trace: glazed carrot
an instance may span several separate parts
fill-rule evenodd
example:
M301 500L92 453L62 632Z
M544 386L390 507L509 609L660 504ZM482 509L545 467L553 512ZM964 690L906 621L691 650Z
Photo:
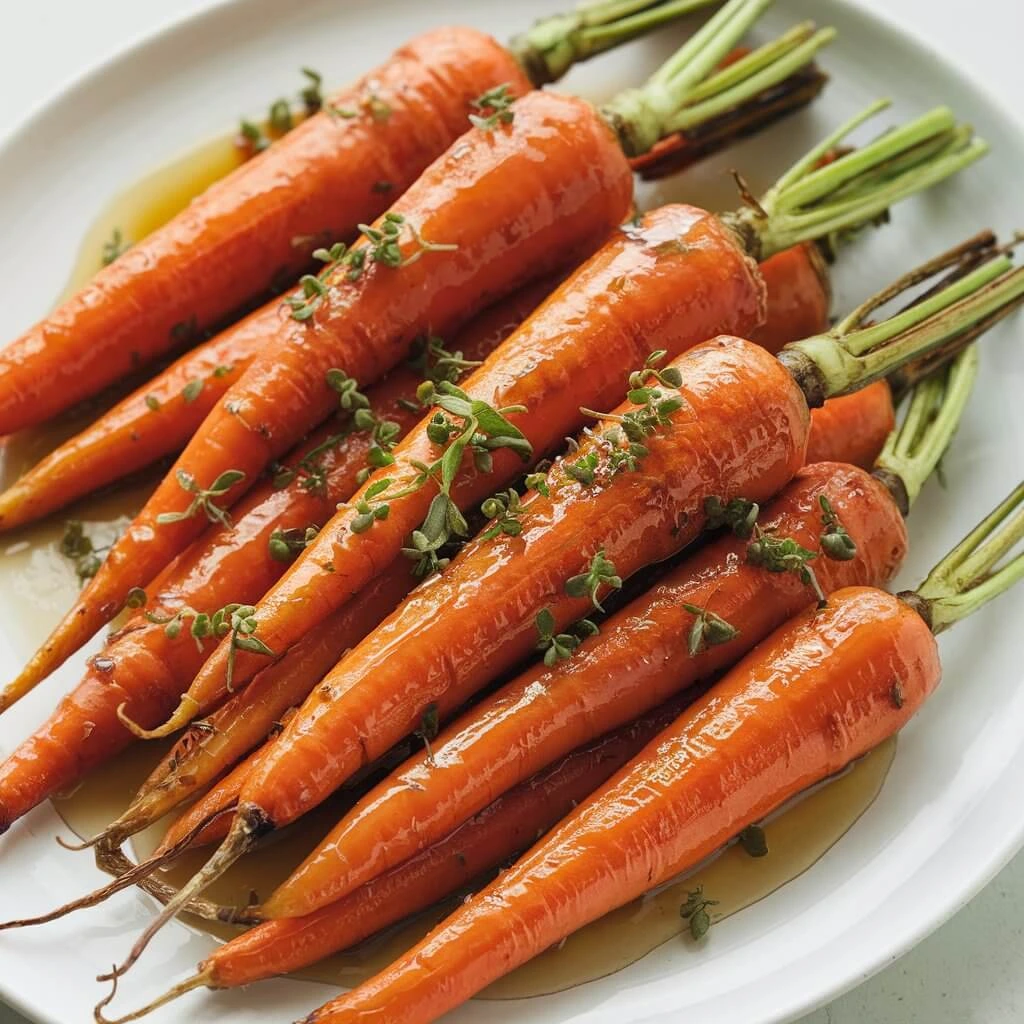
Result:
M61 703L53 716L0 766L0 831L54 792L76 783L83 773L122 750L133 737L117 718L120 706L134 717L157 724L169 711L212 648L198 648L185 628L177 639L168 636L164 625L138 617L90 665L79 687ZM302 470L285 488L276 489L270 481L250 491L236 507L233 528L212 526L153 583L147 611L163 620L187 606L210 612L230 602L255 602L285 570L287 563L272 556L270 545L276 531L299 531L322 525L340 501L352 495L373 440L369 432L353 432L334 445L326 443L345 434L345 421L331 421L308 439L287 461L286 468ZM475 318L457 337L452 348L470 363L487 355L528 313L554 284L547 282L525 287ZM423 379L421 369L402 366L367 394L378 416L405 429L419 417L407 404ZM265 719L264 736L278 715Z
M219 947L200 965L198 973L137 1015L143 1014L197 987L233 988L299 969L349 947L392 924L431 906L448 895L477 882L480 877L526 849L638 753L647 742L676 718L688 701L675 700L620 729L579 748L498 799L437 844L335 904L303 919L266 922Z
M578 928L700 862L742 830L811 785L835 773L904 726L940 682L941 668L934 633L940 632L1024 578L1024 554L998 569L998 563L1024 536L1024 484L935 569L918 591L893 596L869 587L848 587L832 594L824 608L806 610L772 634L529 853L378 976L305 1018L305 1024L428 1024Z
M266 320L267 348L199 430L171 473L110 553L73 608L8 691L9 699L30 689L118 610L132 586L142 586L198 533L203 508L229 506L269 461L325 416L333 399L325 378L336 368L365 385L393 365L418 332L447 330L485 302L546 271L602 237L625 216L633 183L624 153L643 151L665 130L701 124L806 65L834 33L804 25L721 72L714 72L718 61L767 5L767 0L731 0L642 90L630 90L600 113L583 102L547 93L530 93L510 109L504 99L493 98L501 109L481 120L433 166L351 251L336 251L320 278L303 278L303 292L286 300L292 311L275 306L255 315Z
M939 380L923 384L899 439L903 458L882 457L878 482L856 466L825 463L805 469L758 517L758 537L789 538L814 559L815 589L797 575L766 571L748 546L757 510L745 503L732 519L742 537L725 537L680 564L648 592L622 609L572 657L530 669L457 720L431 746L431 754L416 756L367 794L264 905L266 916L293 916L300 902L320 906L337 899L451 831L499 794L562 754L727 667L818 594L852 584L884 585L898 570L907 548L902 516L950 442L976 375L976 354L972 348ZM827 508L853 543L837 560L823 554ZM836 447L858 448L836 439Z
M827 267L815 243L803 243L773 255L761 263L759 268L767 290L766 318L764 324L749 333L749 338L774 353L791 342L828 330L831 302L831 289Z
M608 408L622 379L652 350L665 350L670 358L717 331L744 334L758 325L763 284L743 249L756 248L762 257L801 241L798 231L814 233L840 216L854 220L887 196L905 195L940 169L927 162L916 171L905 171L876 191L865 184L862 194L869 207L844 205L836 215L827 202L790 228L794 214L769 215L766 221L752 220L743 212L720 218L688 206L669 206L649 213L618 235L584 265L465 383L466 395L489 406L515 403L526 411L508 413L509 428L522 431L536 456L550 451L584 421L578 407ZM440 487L434 473L419 486L407 483L438 458L437 434L425 420L395 452L397 464L377 472L347 507L340 510L301 558L259 604L254 619L260 639L275 651L287 648L321 616L348 599L377 565L395 556L411 532L423 524ZM463 510L492 491L508 485L522 468L514 451L498 450L483 474L467 459L449 490L451 506ZM216 704L224 690L230 649L223 644L199 673L179 711L154 736L181 726L196 710ZM788 188L801 189L810 181L821 194L824 174L849 183L849 167L843 159L794 181L790 174L762 200L770 207ZM385 482L396 498L388 503L388 518L361 532L369 505ZM855 154L861 162L878 158L906 129L897 129ZM243 685L261 659L242 653L234 661L232 685ZM953 149L939 160L947 170L967 157L961 141L946 141ZM823 146L832 148L848 125L798 164L813 167ZM934 115L927 115L906 138L914 137Z
M832 450L837 438L842 438L847 451L845 460L864 469L873 465L895 423L895 413L890 386L885 380L878 381L859 392L830 400L813 412L807 452L807 463L834 460Z
M208 190L167 225L130 248L59 308L0 353L0 435L42 422L173 347L178 337L212 328L239 307L263 294L278 273L297 277L324 238L353 238L359 224L380 215L462 131L471 102L487 89L507 82L516 94L531 88L516 59L491 37L471 29L444 28L417 37L356 83L326 100L328 109L355 110L358 117L336 117L325 109ZM388 117L372 115L386 105ZM376 187L388 181L393 192Z

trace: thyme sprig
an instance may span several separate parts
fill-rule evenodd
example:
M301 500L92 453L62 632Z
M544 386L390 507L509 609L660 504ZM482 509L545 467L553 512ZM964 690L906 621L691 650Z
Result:
M216 523L228 528L232 525L230 517L226 510L215 502L215 498L223 496L235 485L245 479L246 474L240 470L227 470L220 474L208 488L202 488L191 473L180 469L175 472L177 481L182 490L194 496L185 511L160 513L156 521L160 524L168 524L191 518L201 513L205 514L211 523Z
M456 383L467 370L474 369L482 365L482 361L465 359L462 350L449 351L446 347L443 339L433 334L418 343L409 364L413 369L418 371L425 382L429 382L436 387L442 382Z
M809 563L817 558L817 554L803 547L792 538L776 536L755 527L753 540L748 544L746 558L749 563L773 573L783 573L790 572L796 575L804 585L811 587L817 598L819 607L824 607L827 603L825 595L812 568Z
M169 639L177 639L187 621L191 620L190 633L199 650L203 650L205 640L209 638L220 640L230 635L225 681L227 692L233 692L232 686L236 652L240 650L274 658L274 652L261 640L254 635L258 627L254 606L231 603L212 613L200 612L187 605L167 617L151 612L144 613L150 622L164 625L164 630Z
M271 559L281 562L291 562L296 555L300 553L315 539L319 532L319 528L315 526L310 526L305 528L274 529L268 542L268 548Z
M362 498L355 502L357 514L350 525L351 530L355 533L362 533L369 529L374 522L385 520L390 512L390 505L385 501L379 501L375 504L371 504L383 494L391 484L390 478L385 478L370 485Z
M369 399L359 388L358 382L340 369L330 369L326 376L328 386L338 394L340 407L352 415L351 428L356 431L368 431L371 436L371 446L367 454L368 466L363 468L356 477L361 485L374 469L387 467L395 463L392 453L401 433L401 426L396 422L380 418L373 411Z
M500 125L512 124L514 117L513 105L516 98L510 93L510 83L505 83L484 92L470 103L474 112L469 115L469 120L474 127L486 132L492 132Z
M705 529L715 530L725 527L729 528L739 539L748 539L752 536L760 510L758 503L741 498L734 498L725 503L719 496L709 496L703 503L704 512L707 520Z
M360 223L359 229L370 243L366 250L352 250L353 253L368 252L369 260L396 269L411 265L430 252L454 251L458 249L458 244L432 242L425 239L417 227L410 222L401 214L388 211L376 227ZM403 229L407 230L414 245L413 251L408 254L403 253L402 246Z
M308 67L301 67L301 73L307 80L308 84L301 90L299 94L307 114L312 115L319 111L323 105L322 82L322 75L315 70Z
M702 885L688 892L686 902L680 907L680 917L688 922L691 935L696 942L702 939L708 932L712 924L708 908L718 905L719 901L705 898Z
M132 243L124 237L122 231L119 227L115 227L112 232L110 239L103 244L101 256L102 265L105 267L111 264L130 248Z
M481 535L482 540L492 539L502 534L509 536L518 536L522 531L520 495L513 487L506 491L497 493L484 501L481 505L481 513L493 522Z
M621 589L623 581L617 573L614 564L606 557L603 547L594 554L586 572L569 578L564 585L565 592L572 597L584 597L589 595L591 601L596 610L605 611L598 599L598 594L602 587L613 589Z
M79 520L68 520L65 525L65 530L59 545L60 553L74 563L76 575L81 585L98 573L103 560L102 556L113 546L113 542L98 547L85 532L83 523Z
M821 536L821 547L826 556L833 560L840 561L847 561L853 559L857 553L857 546L834 510L828 498L822 494L819 498L819 503L822 510L822 522L824 530Z
M692 658L710 647L729 642L739 636L739 630L720 616L712 612L706 607L702 607L687 603L681 606L695 618L688 635L688 652Z
M438 736L440 723L439 718L439 708L437 702L432 702L425 708L421 717L420 726L414 733L423 742L426 753L427 762L433 767L435 763L432 742Z
M584 618L572 625L567 632L556 633L554 616L550 609L545 607L535 616L535 624L538 634L536 649L544 652L543 657L544 664L550 667L562 660L569 659L584 640L599 633L598 627L592 620Z

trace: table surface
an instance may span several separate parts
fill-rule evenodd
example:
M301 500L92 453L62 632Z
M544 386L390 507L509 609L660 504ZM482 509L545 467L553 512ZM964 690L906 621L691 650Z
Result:
M1024 1017L1024 852L970 904L916 949L834 1003L804 1018L796 1024L1014 1024ZM49 0L45 3L4 0L4 41L0 56L0 138L23 117L26 106L34 106L83 71L166 22L209 5L212 0L165 0L160 5L132 0ZM1024 70L1017 48L1024 32L1024 5L1018 0L972 0L970 22L964 22L964 4L929 0L859 0L864 6L876 8L954 58L965 71L993 91L1012 98L1024 93ZM0 1024L24 1024L24 1018L0 1004Z

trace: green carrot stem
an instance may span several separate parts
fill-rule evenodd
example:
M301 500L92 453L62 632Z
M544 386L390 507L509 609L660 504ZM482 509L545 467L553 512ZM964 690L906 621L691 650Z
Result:
M631 158L649 152L660 139L677 132L690 131L746 106L787 80L811 63L816 52L832 41L836 33L830 29L816 31L810 22L796 27L783 36L724 68L720 64L764 11L772 0L730 0L641 87L624 91L601 110L617 134L625 151Z
M1024 577L1024 551L999 568L1004 558L1024 539L1024 483L1020 483L1014 491L936 566L916 591L899 595L920 610L935 633L940 633L1009 589Z
M598 0L582 4L574 11L543 18L510 41L509 47L537 87L560 79L572 66L654 30L674 20L710 5L716 0Z
M921 382L914 390L904 419L897 430L891 434L876 463L876 473L894 475L901 484L908 508L912 505L948 447L958 426L977 377L979 351L972 345L960 353L952 364L941 369Z
M907 363L941 350L947 359L979 336L982 324L986 329L1024 302L1024 269L1014 269L1010 257L1000 251L967 273L950 275L943 287L931 291L909 307L877 324L852 330L851 326L878 305L876 296L830 332L786 346L779 357L803 389L812 408L830 397L851 392L889 374ZM880 295L890 298L921 279L922 271L948 266L950 255L963 252L962 246L910 273Z
M940 107L822 166L822 161L858 127L889 104L881 100L846 122L803 157L759 200L725 216L755 257L762 259L804 241L820 239L860 227L884 213L891 205L943 180L982 157L989 147L974 136L971 127L957 124L951 111Z

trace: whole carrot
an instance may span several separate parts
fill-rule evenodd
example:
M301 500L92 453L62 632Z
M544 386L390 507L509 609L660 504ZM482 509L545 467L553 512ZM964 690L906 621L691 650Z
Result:
M800 791L833 774L903 727L938 685L942 671L934 636L1024 578L1024 555L997 569L1000 559L1024 536L1023 485L935 569L919 590L896 597L871 587L848 587L831 595L825 608L808 609L772 634L515 866L457 910L420 943L376 977L305 1018L304 1024L427 1024L580 927L694 865Z
M535 456L549 452L584 421L579 406L609 407L621 380L652 350L663 350L671 357L719 330L744 334L759 324L762 282L746 252L754 248L762 258L841 223L859 222L882 203L907 194L975 157L957 129L942 128L937 136L930 134L936 124L948 124L946 114L936 113L890 133L858 152L855 168L845 158L814 171L817 160L851 129L849 124L814 149L763 198L758 213L743 211L722 219L688 206L669 206L649 213L614 238L562 285L464 385L469 410L448 400L440 422L424 421L395 452L396 463L377 472L258 605L254 620L261 640L274 650L284 649L331 608L347 601L373 567L396 555L415 530L428 565L448 537L460 533L460 513L492 491L510 484L520 470L523 436ZM446 436L455 408L468 412L486 407L495 430L520 433L513 445L455 465L453 454L473 417L462 417L462 433ZM154 736L181 726L196 709L216 704L225 688L230 648L223 644L199 673L179 711ZM850 187L873 161L886 159L923 134L929 138L922 164L909 170L901 162L895 178L868 178L856 202L823 203L829 187ZM242 652L233 662L231 685L243 685L260 661ZM392 495L384 521L367 517L383 487ZM818 197L813 211L792 213L787 205L804 193ZM503 403L514 403L500 424L492 416Z
M414 337L425 330L445 331L479 307L591 245L626 215L632 182L625 154L651 146L663 129L702 123L805 66L834 33L803 26L719 73L715 65L767 5L768 0L731 0L643 90L631 90L602 114L580 100L533 92L511 107L506 94L490 96L490 116L475 118L474 127L426 172L408 192L350 251L338 246L322 253L328 264L320 277L305 276L301 293L263 311L267 332L266 350L203 425L163 484L113 549L70 613L8 690L9 699L32 687L118 610L132 586L142 586L198 533L201 516L230 505L264 466L325 416L333 399L327 373L338 370L366 385L397 362Z
M597 635L569 657L532 668L452 724L425 755L417 756L364 797L264 905L266 916L294 916L299 906L325 905L445 835L498 794L582 742L618 726L691 684L720 672L817 595L851 584L882 585L896 573L907 548L902 518L953 435L976 372L976 353L971 349L945 379L926 383L899 438L905 458L890 452L879 460L879 484L856 466L827 463L809 467L767 507L763 523L752 503L713 495L706 504L713 523L730 522L737 533L701 550L616 614ZM775 564L785 546L790 562Z
M694 538L710 515L703 499L713 493L725 503L742 496L756 503L774 494L800 468L807 439L809 402L855 389L1019 303L1024 292L1024 271L1014 271L1008 257L1000 254L939 293L874 327L855 328L869 302L827 334L789 346L775 359L759 347L736 338L720 338L692 349L664 371L649 362L630 379L632 401L604 417L521 503L509 497L496 523L468 545L439 578L416 592L332 671L287 727L243 788L230 833L219 849L146 930L112 978L127 970L161 926L262 836L305 813L361 766L416 729L429 733L429 722L447 716L486 682L539 644L548 663L569 656L584 634L570 628L589 606L639 568L676 552ZM302 916L326 902L317 885L274 895L262 909L267 916ZM760 558L765 566L789 565L793 551L764 542ZM511 509L517 528L504 529Z
M807 452L807 463L832 460L830 452L836 436L843 436L849 449L845 461L864 468L871 468L895 424L895 412L891 389L887 381L881 380L854 394L833 399L814 411Z
M54 792L76 783L83 773L123 749L133 738L119 718L119 709L143 721L158 723L169 711L210 652L209 643L197 645L189 635L189 615L212 612L226 604L255 602L282 573L309 530L321 526L340 502L353 494L375 438L370 430L352 431L348 412L315 432L279 469L275 479L253 489L237 504L232 526L214 524L151 585L146 608L153 622L139 615L89 665L86 676L49 719L0 765L0 831ZM401 432L416 422L420 414L410 404L425 373L454 377L492 350L531 310L554 283L530 285L477 316L452 342L452 351L432 344L422 353L422 365L400 367L366 396L379 421L395 424ZM265 723L265 736L277 716L277 711ZM183 765L180 777L196 774Z

